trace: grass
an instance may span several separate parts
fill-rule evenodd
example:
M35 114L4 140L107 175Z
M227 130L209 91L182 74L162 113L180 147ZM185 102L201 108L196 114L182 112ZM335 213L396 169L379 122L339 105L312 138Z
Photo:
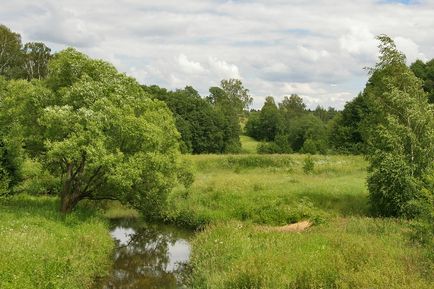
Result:
M303 169L305 156L301 155L212 155L184 156L192 161L196 170L196 180L190 189L179 188L170 195L169 208L165 214L166 220L185 226L206 228L194 238L189 288L246 288L391 288L434 288L434 265L427 256L427 249L409 242L409 224L403 220L369 218L368 196L365 182L367 164L363 158L355 156L313 156L313 172L305 173ZM258 224L281 225L298 221L304 219L311 219L316 225L303 233L266 232L258 229Z
M62 289L78 289L91 287L95 276L106 274L111 262L110 256L114 245L108 231L108 225L103 217L82 206L72 214L63 216L57 212L57 199L53 197L34 197L22 195L0 201L0 288L5 289L57 288Z
M248 136L244 135L240 135L240 139L242 148L242 153L249 154L256 154L257 152L257 147L259 143L259 142L252 138Z
M191 264L193 269L190 280L191 288L199 289L248 288L397 288L433 288L433 266L425 259L421 248L409 245L405 237L405 224L395 220L383 220L367 218L349 218L347 219L338 219L332 223L317 226L304 233L259 232L254 226L233 222L211 226L197 236L193 244L193 253Z
M184 226L197 227L216 222L234 220L245 221L262 224L281 225L298 221L302 219L309 219L317 223L332 217L343 216L365 215L367 210L367 192L365 184L366 169L366 162L360 157L334 156L312 156L315 163L313 174L305 174L303 170L304 155L200 155L196 156L187 156L193 163L196 168L196 179L192 187L188 190L180 188L171 195L169 201L170 206L166 216L167 220Z

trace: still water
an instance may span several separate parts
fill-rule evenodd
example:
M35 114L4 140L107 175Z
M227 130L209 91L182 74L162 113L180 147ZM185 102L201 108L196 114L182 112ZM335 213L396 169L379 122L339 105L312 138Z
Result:
M114 221L111 234L116 242L116 249L113 258L113 268L111 274L107 277L97 281L96 289L122 289L126 288L133 289L157 289L161 288L168 289L173 289L186 288L184 284L185 269L190 255L191 248L188 240L192 237L192 232L179 229L171 226L151 224L146 224L139 220L127 219Z

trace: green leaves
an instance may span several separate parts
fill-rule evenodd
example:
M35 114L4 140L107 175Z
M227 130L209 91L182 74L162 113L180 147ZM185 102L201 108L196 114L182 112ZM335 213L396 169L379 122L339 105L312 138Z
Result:
M62 210L69 212L81 199L116 199L142 209L150 216L154 216L164 205L166 195L177 182L179 146L179 134L176 129L173 118L166 105L160 101L149 99L136 81L116 71L110 64L97 60L93 60L70 48L55 55L49 65L49 72L46 80L29 83L17 82L9 82L5 100L1 102L5 110L1 113L0 120L16 126L25 151L43 165L53 177L61 179L62 188L59 192L62 200Z
M367 129L368 157L371 163L368 181L371 203L376 214L388 216L394 216L411 215L409 204L419 199L420 193L424 186L423 179L430 167L434 161L434 111L427 101L426 95L422 89L421 83L405 64L405 56L397 50L392 40L383 34L380 38L380 57L379 62L371 72L371 77L364 92L364 97L368 99L370 111L366 125Z

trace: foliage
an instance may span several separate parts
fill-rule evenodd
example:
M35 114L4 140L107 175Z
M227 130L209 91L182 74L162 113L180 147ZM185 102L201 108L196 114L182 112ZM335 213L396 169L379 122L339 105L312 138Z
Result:
M231 153L236 153L241 151L241 145L239 137L241 130L239 121L239 117L241 114L240 108L238 103L240 99L234 98L226 93L226 91L219 87L212 87L209 89L210 95L207 100L210 101L215 109L223 120L224 122L223 138L224 146L224 152Z
M314 115L320 119L325 123L326 123L333 119L338 113L338 111L332 107L329 107L327 110L320 105L319 104L313 112Z
M26 73L27 79L31 80L34 78L41 79L47 76L48 70L48 62L51 57L51 49L47 47L44 43L38 42L31 42L25 44L23 48L24 60L24 68Z
M274 142L260 142L257 146L257 153L260 154L278 154L283 153L280 147Z
M70 48L55 55L49 65L49 73L46 80L29 82L19 81L11 81L8 86L9 92L3 101L4 108L0 119L10 126L8 138L21 137L27 154L39 162L55 177L61 179L61 211L70 212L78 202L84 199L118 199L140 209L148 216L155 216L164 205L165 197L177 181L177 170L182 169L178 160L179 150L178 140L179 136L172 117L165 104L149 98L136 81L118 73L114 67L102 61L92 59Z
M248 119L245 125L244 130L246 135L251 137L255 139L255 140L259 140L261 139L261 135L260 126L261 125L260 120L260 111L250 111L248 115Z
M244 87L240 79L229 79L227 80L225 79L221 81L221 88L225 93L227 97L226 101L228 101L240 114L243 110L247 110L251 104L253 100L249 93L249 90ZM220 100L216 100L217 102Z
M108 272L110 265L111 253L114 246L113 241L108 232L108 224L92 209L80 205L75 212L66 216L60 215L55 209L57 205L57 198L44 196L34 197L23 195L19 195L0 201L0 244L0 288L9 289L84 289L91 288L95 278Z
M281 116L278 109L273 97L270 96L265 99L265 102L260 112L259 117L259 125L258 129L259 131L254 134L258 135L260 140L269 141L274 140L276 136L282 128L282 121Z
M366 144L364 138L366 127L366 119L370 113L370 109L367 98L365 94L359 94L356 98L346 103L346 104L342 112L335 117L330 125L330 142L334 149L339 152L357 154L364 153L366 149Z
M423 82L422 86L425 92L427 92L428 96L428 100L430 103L434 103L434 59L431 60L425 63L423 61L419 60L416 61L412 64L411 64L410 68L416 76L422 80Z
M174 115L177 129L181 135L181 148L184 153L192 153L196 154L205 153L223 153L228 144L224 142L228 140L225 136L225 132L228 131L227 122L222 114L214 109L210 103L200 97L197 91L188 86L184 89L179 89L172 92L154 85L155 86L143 86L144 91L151 95L154 98L165 102Z
M297 152L302 151L306 153L310 153L314 154L319 153L326 154L327 146L327 133L326 126L320 119L315 116L311 114L307 114L300 117L296 118L290 123L286 129L288 136L288 140L290 144L292 149ZM304 146L306 142L306 148Z
M405 64L405 56L396 50L395 43L388 37L384 35L377 37L380 41L380 61L372 71L372 75L363 93L368 97L372 107L368 135L369 154L368 158L370 162L368 182L372 207L375 213L386 216L412 216L411 203L419 199L424 186L423 179L434 160L434 114L432 108L428 103L426 95L422 89L420 81Z
M1 24L0 25L0 76L3 76L9 79L19 77L21 76L22 58L21 47L22 45L21 40L21 36L17 33L12 32L9 28Z
M306 111L306 107L301 97L292 94L290 98L285 97L282 102L278 104L278 109L275 103L273 97L267 97L263 107L260 112L250 112L248 120L245 127L246 134L260 141L269 141L257 147L259 153L284 153L299 152L316 154L317 153L325 154L329 148L328 137L328 126L326 124L330 119L337 112L332 109L326 110L319 107L314 111Z
M291 119L295 117L300 116L306 111L306 106L304 103L302 98L296 94L290 94L292 95L288 98L286 95L283 99L281 103L279 103L279 107L280 111L282 111L285 121L289 121Z
M26 43L23 47L21 40L21 36L17 33L13 32L5 26L0 24L0 76L4 76L8 79L22 79L22 78L30 80L34 78L40 79L46 77L48 70L48 62L51 56L51 51L44 43L38 42L32 42Z

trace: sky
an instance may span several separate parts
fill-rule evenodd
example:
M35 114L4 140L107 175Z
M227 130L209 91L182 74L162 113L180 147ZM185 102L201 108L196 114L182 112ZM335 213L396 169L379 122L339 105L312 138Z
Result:
M254 98L252 108L260 108L266 96L273 95L278 103L285 95L300 94L309 108L331 106L340 109L363 89L368 78L366 67L374 67L378 54L376 35L387 34L394 39L398 48L405 53L409 64L417 59L428 60L434 58L434 0L365 0L361 1L311 0L252 0L151 0L41 0L35 1L13 0L0 0L0 23L21 34L23 42L42 41L54 51L72 46L94 58L100 58L112 63L121 71L136 78L140 83L148 85L155 84L171 89L182 88L190 84L204 96L208 95L209 87L219 85L221 79L239 78Z

